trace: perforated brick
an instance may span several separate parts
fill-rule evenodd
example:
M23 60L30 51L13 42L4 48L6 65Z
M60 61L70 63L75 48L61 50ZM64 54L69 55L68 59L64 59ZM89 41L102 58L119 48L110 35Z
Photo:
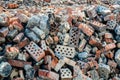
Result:
M76 47L78 47L79 39L80 34L80 30L76 27L74 27L70 29L70 34L69 32L70 36L69 46Z
M57 46L55 49L55 53L58 54L60 54L65 57L73 58L75 55L75 48L66 46L58 45Z
M61 78L72 78L72 71L71 73L70 69L66 68L61 68L63 69L60 69L61 74Z
M29 53L34 60L36 61L40 61L45 55L44 51L35 43L32 41L31 40L30 44L25 47L25 48Z
M114 29L115 28L117 24L115 20L111 20L107 21L107 23L108 27L106 28L110 29Z

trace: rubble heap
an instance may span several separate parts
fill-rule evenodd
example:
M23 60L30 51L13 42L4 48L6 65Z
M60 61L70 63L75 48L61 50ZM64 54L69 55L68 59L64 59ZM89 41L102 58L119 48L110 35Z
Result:
M29 0L5 0L1 1L0 14L0 80L120 80L120 70L119 72L120 66L120 28L120 0L61 0L33 0L29 1Z

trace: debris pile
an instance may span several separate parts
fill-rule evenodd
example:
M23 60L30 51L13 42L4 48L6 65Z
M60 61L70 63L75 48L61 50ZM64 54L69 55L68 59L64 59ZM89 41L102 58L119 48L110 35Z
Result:
M0 80L58 80L120 80L120 70L119 72L120 66L120 28L120 0L61 0L20 0L2 0L0 6L1 4L0 11Z

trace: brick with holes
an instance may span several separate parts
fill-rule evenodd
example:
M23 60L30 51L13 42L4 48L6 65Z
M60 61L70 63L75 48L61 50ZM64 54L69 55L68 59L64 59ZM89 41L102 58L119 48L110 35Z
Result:
M38 76L43 78L44 79L59 80L59 74L56 73L51 71L45 70L43 70L39 69L38 74Z
M92 36L94 32L94 30L91 26L84 23L81 23L78 27L81 31L82 29L82 32L86 34L88 36Z
M112 30L116 27L117 23L116 20L111 20L107 21L107 26L108 24L107 29L111 29Z
M68 68L62 68L61 70L60 68L61 77L62 79L66 78L70 78L68 79L72 78L72 73L70 69Z
M25 46L25 48L29 53L34 60L38 62L39 61L45 56L45 52L35 43L32 41L31 41L29 45Z
M69 32L70 35L69 46L76 47L78 47L79 39L80 34L80 30L76 27L74 27L70 29L70 34Z
M55 48L55 54L59 54L65 57L73 58L75 55L75 48L73 47L64 46L60 45L56 45L58 46Z

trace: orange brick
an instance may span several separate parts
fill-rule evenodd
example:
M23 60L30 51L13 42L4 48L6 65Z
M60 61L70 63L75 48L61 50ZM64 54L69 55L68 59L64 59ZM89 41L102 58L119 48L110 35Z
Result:
M24 66L24 65L28 64L31 65L32 63L31 62L27 62L16 60L8 60L8 63L13 66L15 67L19 67L23 68Z
M94 29L89 25L82 23L77 27L83 31L83 33L84 33L88 36L92 36L93 32L94 34Z

